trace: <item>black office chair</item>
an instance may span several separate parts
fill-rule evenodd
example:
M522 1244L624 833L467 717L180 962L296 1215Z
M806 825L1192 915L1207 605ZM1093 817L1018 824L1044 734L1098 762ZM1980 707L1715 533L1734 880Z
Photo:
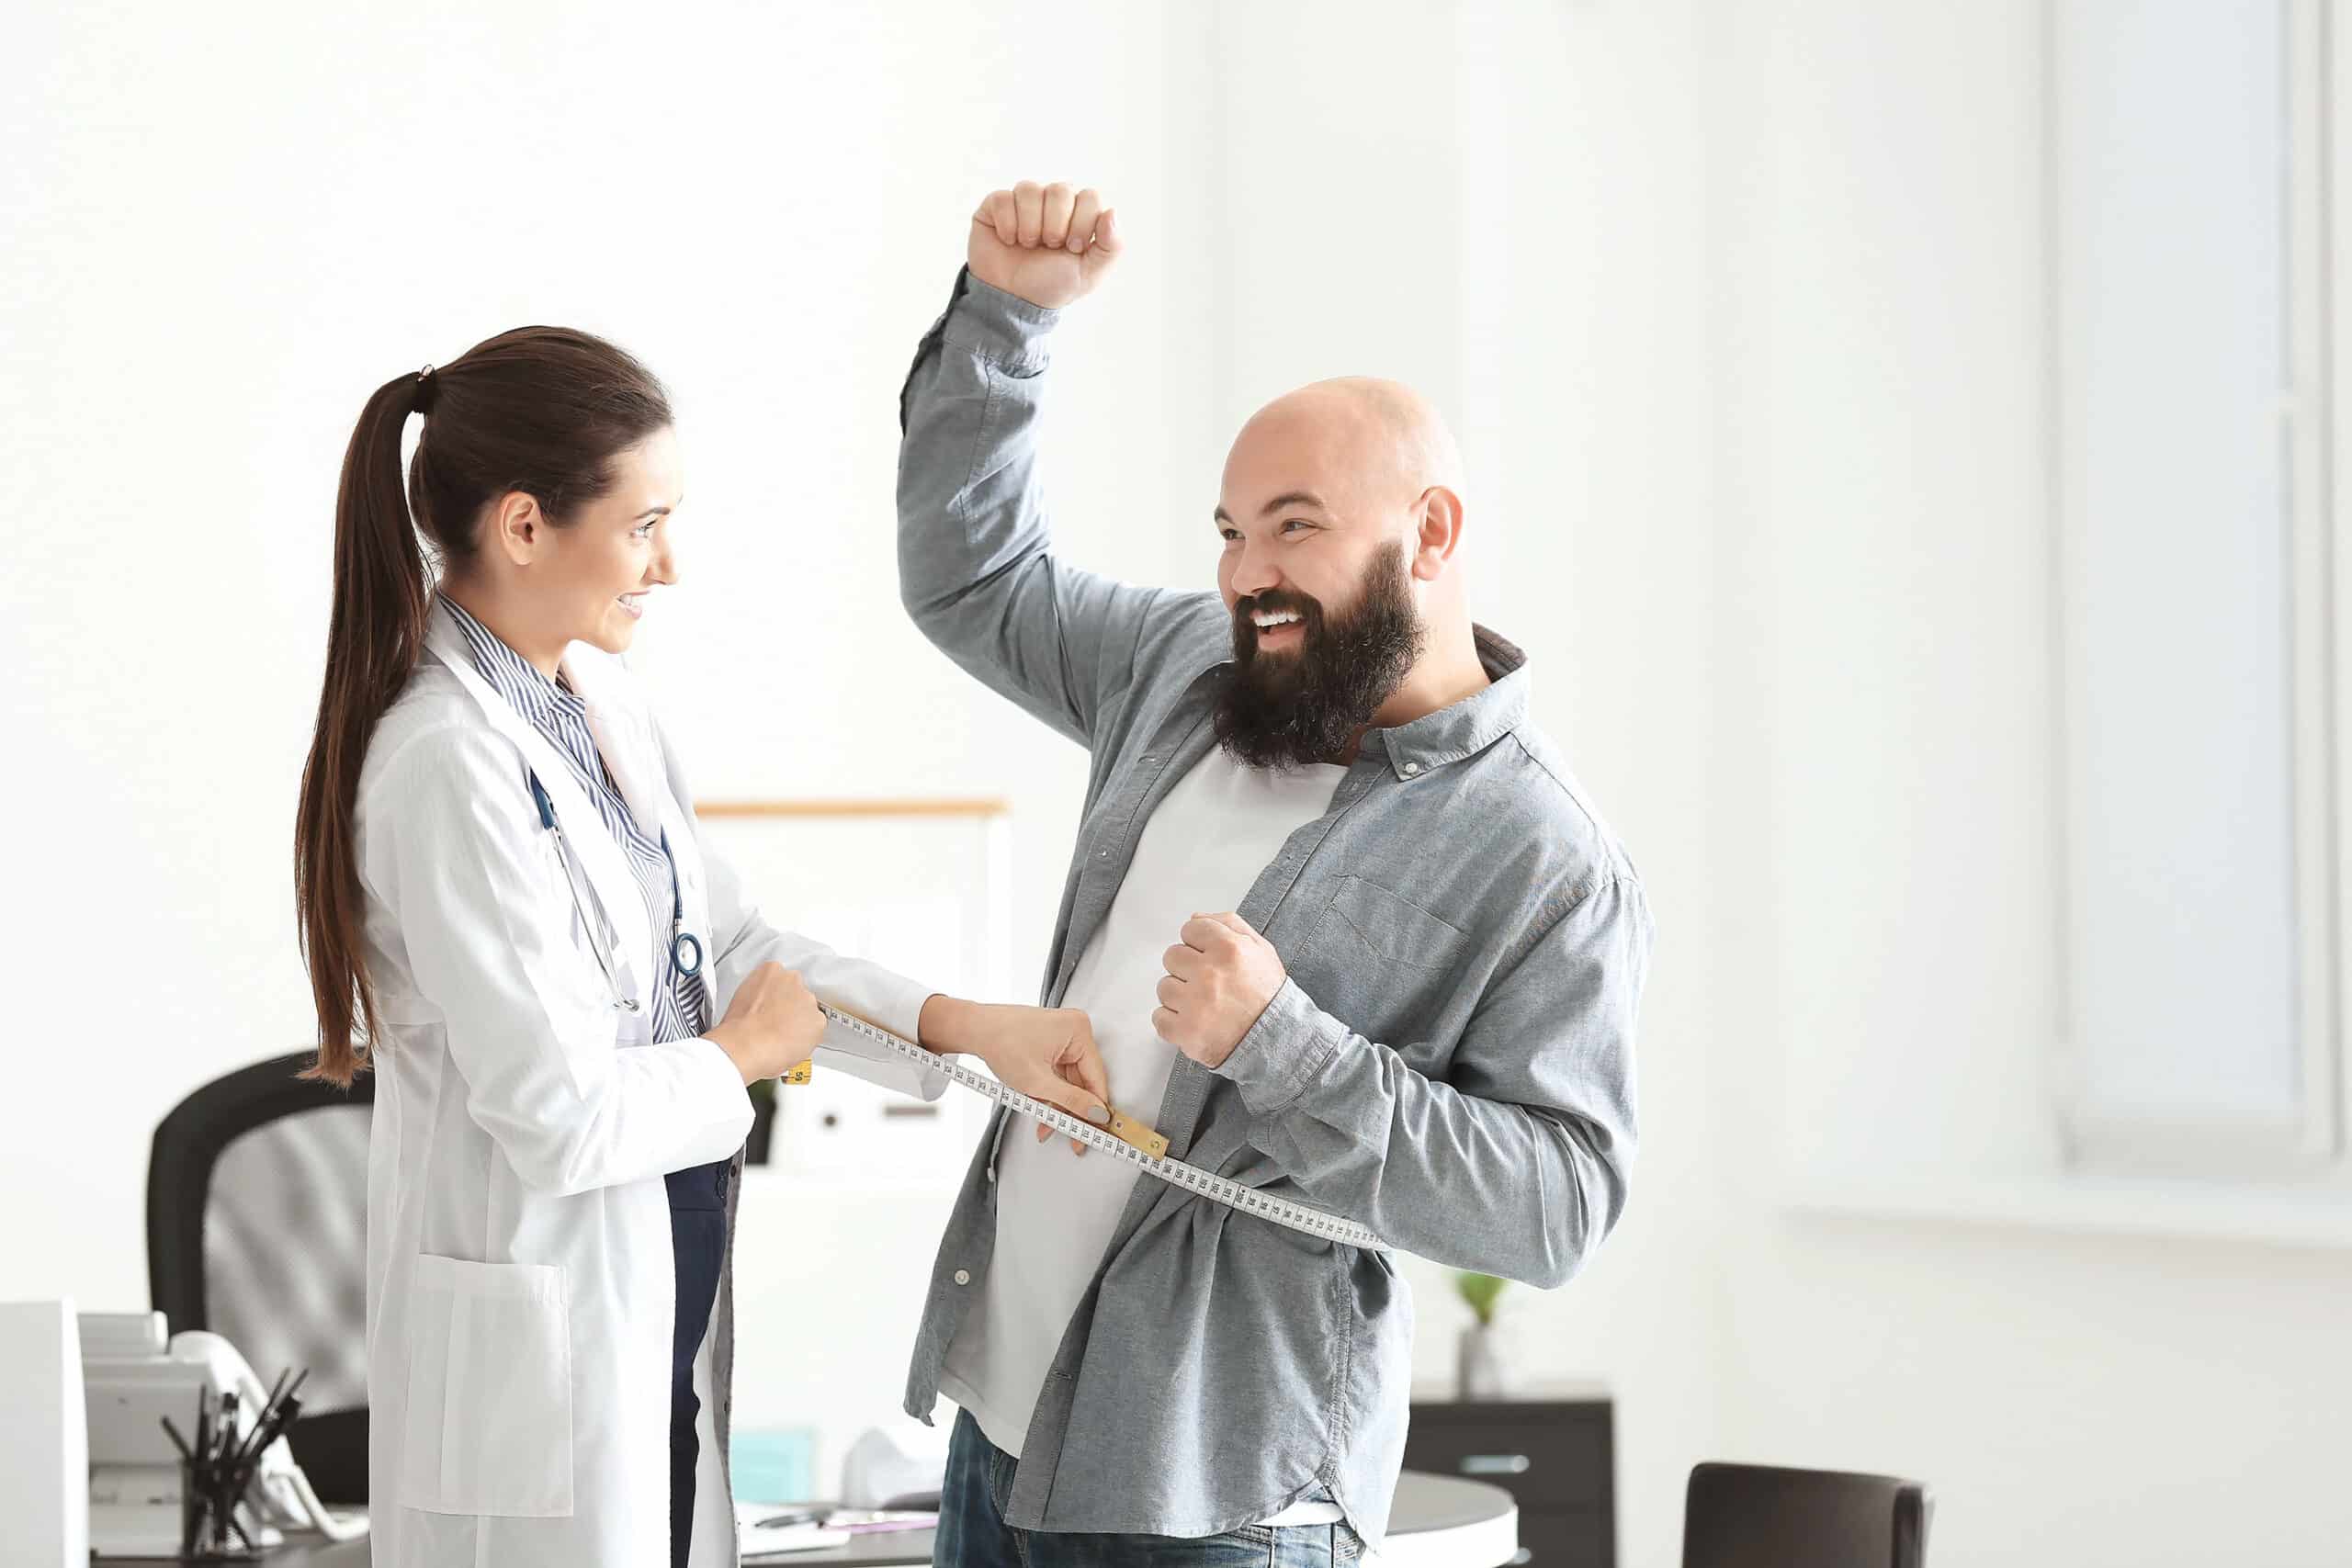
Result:
M1688 1483L1682 1568L1921 1568L1933 1500L1922 1483L1878 1475L1708 1462L1694 1466Z
M209 1083L184 1100L158 1126L152 1145L147 1199L148 1262L153 1306L165 1314L171 1332L209 1328L234 1345L266 1385L285 1368L308 1369L300 1418L288 1435L291 1448L320 1499L333 1505L364 1505L367 1500L365 1292L368 1156L374 1079L364 1074L348 1091L296 1077L315 1058L307 1051L258 1064Z

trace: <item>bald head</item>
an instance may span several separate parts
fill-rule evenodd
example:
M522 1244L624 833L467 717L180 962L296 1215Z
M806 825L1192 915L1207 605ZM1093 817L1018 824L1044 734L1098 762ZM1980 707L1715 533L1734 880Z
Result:
M1403 383L1377 378L1345 377L1311 383L1272 401L1248 421L1237 437L1228 465L1246 455L1258 460L1290 458L1315 468L1327 487L1345 491L1357 507L1402 508L1435 485L1460 495L1464 482L1459 447L1442 416L1429 400Z

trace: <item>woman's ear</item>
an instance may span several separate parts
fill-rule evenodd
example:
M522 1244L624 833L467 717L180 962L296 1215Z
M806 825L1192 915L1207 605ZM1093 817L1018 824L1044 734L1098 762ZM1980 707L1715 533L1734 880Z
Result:
M492 502L484 524L488 535L484 546L496 548L505 559L516 567L528 566L541 548L548 528L536 497L523 491L509 491Z
M1434 486L1423 492L1418 502L1418 517L1411 560L1412 576L1423 581L1432 581L1438 577L1459 544L1463 525L1463 507L1459 495L1445 486Z

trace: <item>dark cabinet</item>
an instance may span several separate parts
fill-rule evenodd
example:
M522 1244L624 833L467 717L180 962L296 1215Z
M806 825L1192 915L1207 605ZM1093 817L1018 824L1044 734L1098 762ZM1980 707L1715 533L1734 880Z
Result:
M1412 1406L1405 1458L1406 1469L1486 1481L1511 1493L1519 1506L1520 1562L1532 1568L1615 1568L1612 1406L1605 1397L1568 1400L1487 1403L1417 1402Z

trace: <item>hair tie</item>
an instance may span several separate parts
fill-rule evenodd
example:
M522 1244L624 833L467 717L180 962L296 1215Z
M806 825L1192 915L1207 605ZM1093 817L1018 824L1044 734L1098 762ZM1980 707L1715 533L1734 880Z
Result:
M438 385L434 366L428 362L418 374L418 382L413 403L414 412L421 415L429 414L437 400Z

